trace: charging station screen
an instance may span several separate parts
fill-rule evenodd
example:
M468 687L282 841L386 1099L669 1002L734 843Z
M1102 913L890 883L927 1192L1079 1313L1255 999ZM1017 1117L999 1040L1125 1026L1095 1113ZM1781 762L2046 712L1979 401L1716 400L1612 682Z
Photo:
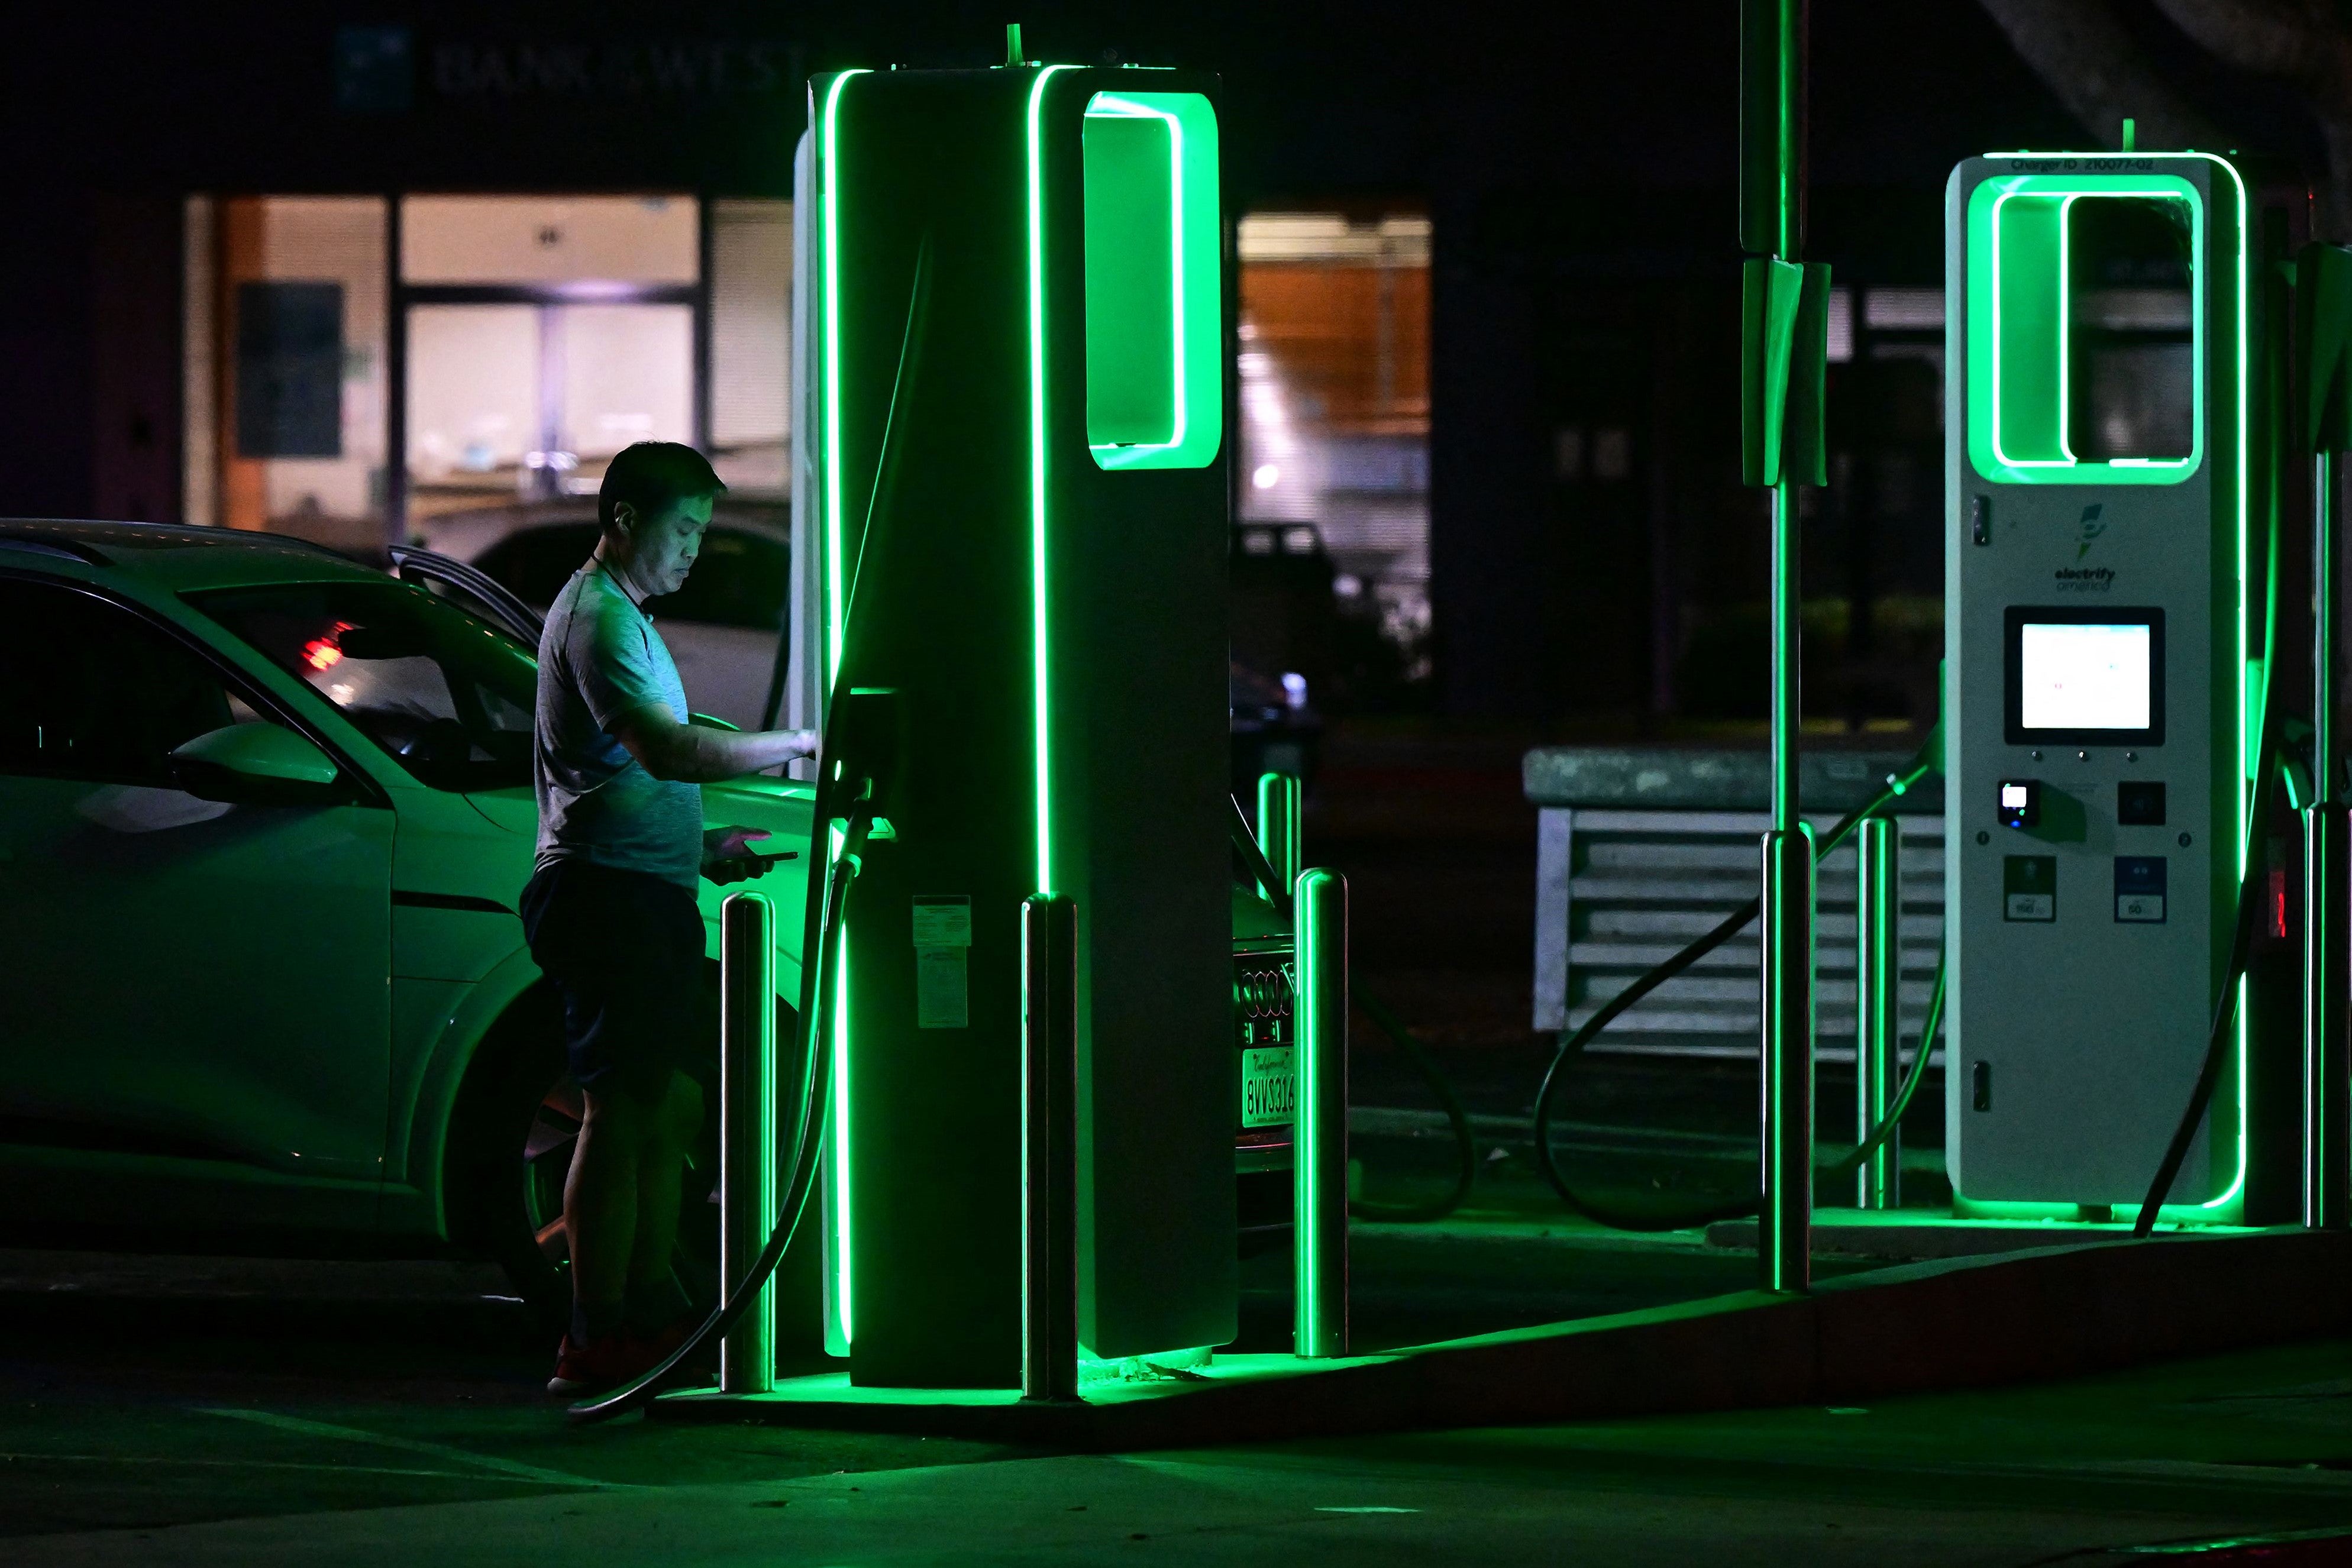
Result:
M2053 730L2105 729L2138 731L2148 727L2150 714L2151 630L2147 624L2025 624L2021 631L2021 716L2024 728Z
M2039 613L2011 611L2009 643L2009 716L2011 744L2053 741L2155 742L2159 739L2162 718L2162 629L2158 612L2126 612L2101 616L2074 611Z

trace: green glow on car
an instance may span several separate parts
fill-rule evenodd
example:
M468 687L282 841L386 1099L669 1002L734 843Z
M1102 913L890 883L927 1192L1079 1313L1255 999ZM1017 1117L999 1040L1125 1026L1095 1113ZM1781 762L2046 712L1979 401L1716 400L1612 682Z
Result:
M1040 68L1028 93L1026 110L1027 277L1030 377L1032 608L1036 891L1042 894L1054 892L1052 844L1048 576L1046 340L1041 113L1044 90L1054 74L1072 67L1046 66Z

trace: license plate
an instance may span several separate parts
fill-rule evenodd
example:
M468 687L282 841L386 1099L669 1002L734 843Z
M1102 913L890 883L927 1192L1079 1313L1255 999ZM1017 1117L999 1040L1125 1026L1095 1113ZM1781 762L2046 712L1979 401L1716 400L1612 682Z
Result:
M1297 1083L1294 1048L1284 1046L1244 1050L1243 1060L1242 1126L1246 1129L1290 1124L1295 1119Z

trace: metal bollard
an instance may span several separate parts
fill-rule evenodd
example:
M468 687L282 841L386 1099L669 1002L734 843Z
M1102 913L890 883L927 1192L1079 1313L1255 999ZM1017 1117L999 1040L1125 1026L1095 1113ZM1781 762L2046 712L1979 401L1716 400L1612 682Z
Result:
M2322 801L2305 810L2305 966L2304 1223L2307 1228L2335 1229L2352 1224L2352 1062L2347 1062L2347 990L2352 990L2352 952L2347 952L2347 894L2352 892L2352 858L2347 852L2347 829L2352 829L2352 812L2342 802Z
M1064 894L1040 894L1024 900L1023 1248L1022 1397L1025 1400L1068 1401L1077 1398L1076 1136L1076 950L1074 902Z
M1763 837L1763 879L1760 1048L1761 1202L1759 1241L1761 1284L1765 1290L1799 1292L1809 1291L1812 1143L1814 858L1811 830L1802 826L1793 830L1768 831Z
M1301 784L1296 777L1270 771L1260 776L1258 782L1256 832L1261 851L1286 887L1294 889L1302 868L1303 842L1301 831Z
M775 1221L776 1078L772 906L763 894L741 892L727 897L721 908L720 1283L729 1293L756 1260ZM724 1394L754 1394L771 1392L774 1379L774 1289L772 1281L721 1343L719 1387Z
M1349 1354L1348 1032L1349 1003L1348 889L1343 875L1319 868L1303 872L1295 883L1297 997L1295 1009L1297 1087L1294 1123L1295 1354L1304 1358Z
M1900 899L1897 827L1890 818L1873 817L1860 824L1858 847L1856 985L1856 1141L1864 1141L1885 1116L1893 1102L1900 1075ZM1894 1133L1856 1169L1856 1207L1864 1210L1900 1207L1899 1132Z
M2303 1220L2310 1228L2343 1228L2352 1222L2352 1061L2347 1036L2352 971L2352 814L2339 799L2335 695L2338 657L2337 573L2340 547L2335 452L2323 446L2313 457L2313 804L2306 809L2304 932L2305 1172ZM2343 283L2346 274L2317 267L2324 259L2343 260L2342 255L2313 248L2310 285L2315 294Z

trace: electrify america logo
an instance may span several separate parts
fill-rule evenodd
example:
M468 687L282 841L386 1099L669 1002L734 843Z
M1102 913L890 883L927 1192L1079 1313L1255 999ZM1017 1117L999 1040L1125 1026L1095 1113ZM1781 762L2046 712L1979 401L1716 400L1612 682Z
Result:
M2101 504L2084 506L2080 518L2075 565L2058 569L2053 575L2057 592L2103 593L2110 591L2116 577L2114 570L2108 567L2084 567L2081 565L2106 528Z

